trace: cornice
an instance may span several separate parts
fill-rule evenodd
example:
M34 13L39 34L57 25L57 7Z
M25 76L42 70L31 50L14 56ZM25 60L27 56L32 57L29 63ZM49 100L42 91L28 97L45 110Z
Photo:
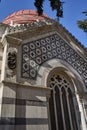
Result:
M46 20L38 21L38 20L35 22L24 24L19 25L15 26L12 26L8 27L7 34L7 36L6 36L10 42L13 38L14 40L14 41L18 40L16 41L18 42L14 42L19 44L20 42L18 41L23 41L23 40L38 36L39 35L43 34L47 32L48 33L52 31L57 31L62 37L63 38L69 43L69 45L73 47L77 51L84 54L82 54L86 59L87 57L87 50L82 44L82 43L77 40L68 30L55 20L51 19L44 19Z
M50 94L50 93L52 89L53 88L50 88L42 86L32 86L28 84L23 84L15 82L16 83L12 82L6 80L4 80L0 83L6 85L7 86L11 86L19 88L25 88L39 90L45 92L49 94Z
M70 37L70 39L71 37L73 41L74 40L76 45L77 45L83 49L84 49L84 52L85 50L87 54L87 49L75 36L65 28L62 24L58 23L59 27L60 25L60 28L64 30L64 32L66 32Z
M34 22L23 24L19 24L15 26L10 26L8 30L8 34L14 34L12 33L22 32L28 30L30 30L40 27L47 25L51 25L56 22L54 21L56 20L46 18L46 19L38 21L40 20L38 20Z
M21 44L22 40L18 38L7 35L6 38L7 42L12 45L16 45L19 46Z

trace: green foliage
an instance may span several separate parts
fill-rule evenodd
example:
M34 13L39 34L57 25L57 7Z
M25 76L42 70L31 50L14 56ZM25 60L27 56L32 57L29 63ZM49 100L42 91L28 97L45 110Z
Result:
M78 27L84 31L85 32L87 32L87 19L84 20L80 21L82 20L77 21L77 23ZM87 11L83 12L81 13L84 13L87 17Z
M52 9L52 10L56 10L57 13L56 14L58 18L61 17L63 17L63 3L65 3L60 1L60 0L48 0L50 1L50 5ZM42 15L43 13L43 2L46 0L35 0L34 4L37 9L38 15Z
M59 1L61 0L48 0L50 1L50 5L52 9L52 10L56 10L57 11L57 15L56 13L57 17L63 17L63 4L64 2Z

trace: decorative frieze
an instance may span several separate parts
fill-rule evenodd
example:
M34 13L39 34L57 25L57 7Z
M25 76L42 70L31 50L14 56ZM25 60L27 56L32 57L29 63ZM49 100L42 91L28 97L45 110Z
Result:
M39 20L41 21L37 20L37 21L25 24L19 24L14 26L10 26L10 28L8 28L8 33L11 34L12 33L24 31L29 29L30 30L35 29L35 28L47 25L51 25L57 21L50 19L45 19L43 20Z

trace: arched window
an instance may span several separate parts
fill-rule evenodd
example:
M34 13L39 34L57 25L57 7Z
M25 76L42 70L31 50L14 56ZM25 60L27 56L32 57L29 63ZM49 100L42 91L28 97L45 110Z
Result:
M76 108L74 101L75 98L73 97L75 96L74 92L74 88L69 77L64 73L60 73L56 71L54 74L54 72L50 72L52 73L48 76L48 80L47 84L49 88L50 87L52 88L50 100L49 98L49 108L50 124L51 130L79 130L78 125L76 113L76 109L75 106Z

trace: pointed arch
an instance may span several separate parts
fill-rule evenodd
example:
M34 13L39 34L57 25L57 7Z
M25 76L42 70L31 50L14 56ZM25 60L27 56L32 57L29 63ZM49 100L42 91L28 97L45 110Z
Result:
M75 91L74 86L70 77L68 77L68 76L65 72L61 71L57 68L56 68L52 70L48 76L47 81L47 86L52 88L51 96L49 100L49 108L50 120L51 130L52 130L55 125L55 130L80 130L79 124L78 121L78 111L74 111L76 110L76 105L73 101L77 99L73 97L77 96L75 95Z

